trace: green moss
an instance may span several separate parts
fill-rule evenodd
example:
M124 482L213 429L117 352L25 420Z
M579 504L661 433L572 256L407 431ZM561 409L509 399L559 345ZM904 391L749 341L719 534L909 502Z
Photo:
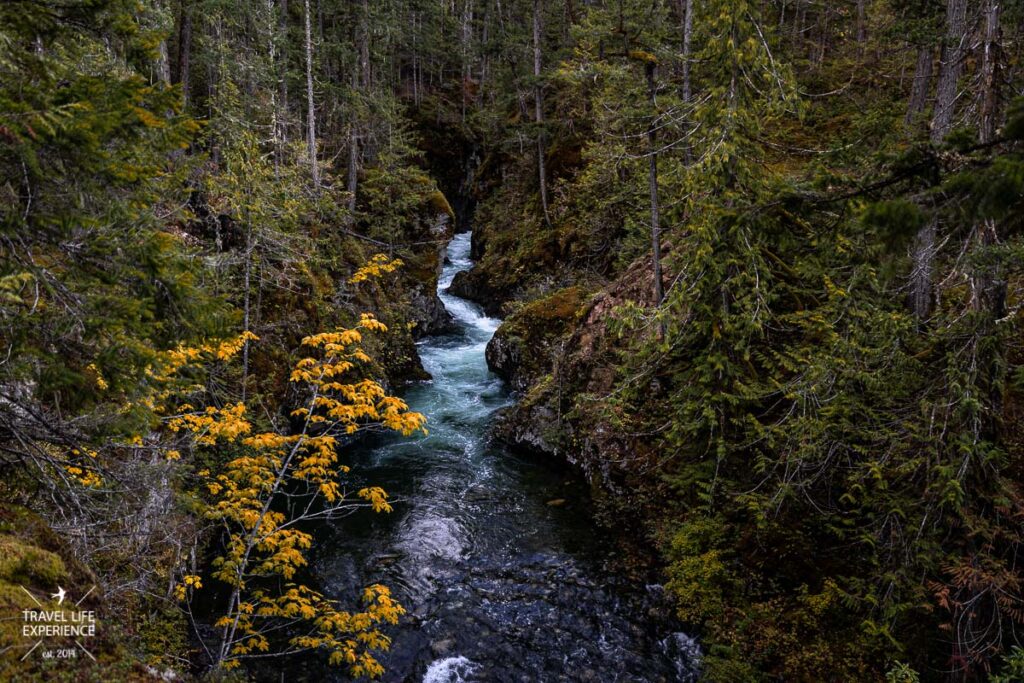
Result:
M0 538L0 608L5 618L0 621L0 647L19 647L24 641L21 633L22 621L15 617L22 608L33 606L24 590L32 590L35 594L51 592L58 584L67 583L67 569L63 561L58 555L9 534L2 534ZM7 661L0 669L0 679L13 680L26 676L31 664L22 664L19 659L16 663Z
M24 542L13 536L0 534L0 582L19 585L41 585L49 587L67 578L67 569L62 559L54 553Z
M438 251L431 249L426 249L422 253L403 258L404 265L400 273L407 280L407 284L411 287L421 284L427 286L436 286L436 281L440 264Z
M575 317L583 302L584 293L580 287L575 286L560 290L528 307L534 310L533 315L545 320L568 320Z
M527 408L540 403L544 400L554 383L554 378L552 374L548 373L535 380L530 386L529 390L523 397L520 402L521 407Z
M585 299L585 292L579 286L571 286L557 291L543 298L538 299L522 306L507 320L508 332L532 341L538 336L545 337L563 332L566 323L573 321L582 309Z
M522 306L508 317L495 334L495 345L507 351L497 351L495 362L517 388L531 387L523 403L530 405L542 402L552 382L550 374L558 352L557 347L562 339L571 331L573 324L584 309L585 293L583 289L574 286L560 290ZM510 364L507 359L515 359Z
M434 190L427 195L428 202L433 209L439 212L445 213L454 219L455 215L454 211L445 195L439 190Z
M629 58L638 61L650 64L657 64L658 60L656 56L648 52L640 50L633 50L628 53Z

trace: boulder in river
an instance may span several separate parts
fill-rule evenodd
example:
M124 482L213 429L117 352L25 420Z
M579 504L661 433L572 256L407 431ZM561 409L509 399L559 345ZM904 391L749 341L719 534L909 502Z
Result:
M522 392L549 372L557 347L583 308L585 294L581 288L575 286L559 290L542 299L526 304L514 313L500 326L487 346L486 359L491 370L508 381L514 390Z
M444 210L428 219L424 218L424 229L419 234L425 241L435 243L436 247L421 250L414 261L406 264L405 269L408 282L409 320L412 324L412 334L415 339L420 339L428 335L454 332L457 327L454 319L444 306L437 294L438 282L442 274L447 254L447 241L452 237L453 231L451 215Z

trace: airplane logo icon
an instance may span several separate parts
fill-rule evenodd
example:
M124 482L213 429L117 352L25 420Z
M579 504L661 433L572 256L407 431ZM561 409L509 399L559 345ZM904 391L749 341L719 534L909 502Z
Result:
M58 592L50 596L58 600L58 605L62 605L65 599L66 595L66 591L62 587L58 586Z

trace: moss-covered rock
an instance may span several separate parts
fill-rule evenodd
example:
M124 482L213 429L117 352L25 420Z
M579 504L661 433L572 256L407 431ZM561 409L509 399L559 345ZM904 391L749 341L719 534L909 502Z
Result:
M428 335L445 333L454 330L455 322L438 297L437 289L446 256L447 242L453 237L453 211L440 191L432 193L431 197L437 196L441 199L431 199L431 205L443 203L443 211L434 206L435 213L430 217L425 215L419 237L422 244L413 253L404 269L403 280L408 293L407 297L408 307L407 316L412 325L411 332L415 340Z
M507 378L522 396L520 402L501 416L495 430L496 436L512 446L545 455L563 457L607 490L642 489L641 481L657 456L640 436L633 437L612 425L601 401L612 391L618 376L618 342L614 322L623 304L649 305L654 276L650 258L641 258L632 263L618 279L594 294L583 298L580 288L567 288L523 306L500 327L488 348L488 361L493 370ZM671 251L671 244L663 244L665 255Z
M522 392L543 375L550 372L554 357L555 347L572 326L583 307L585 296L583 289L574 286L560 290L523 306L509 317L498 329L487 346L486 355L488 366L497 374L507 380L516 391Z

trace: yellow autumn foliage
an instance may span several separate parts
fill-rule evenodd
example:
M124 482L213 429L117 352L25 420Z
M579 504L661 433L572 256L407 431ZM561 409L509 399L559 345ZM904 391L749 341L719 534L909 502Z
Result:
M200 409L186 403L165 419L166 428L173 434L188 434L196 446L221 447L232 443L235 454L216 475L204 470L199 473L211 498L206 515L226 528L224 551L214 562L212 576L232 588L227 611L216 623L224 635L219 662L224 669L236 668L245 657L269 651L271 644L266 634L282 620L305 620L314 628L292 641L292 647L327 650L331 663L347 665L353 676L379 676L383 670L372 653L387 648L390 641L379 629L384 623L395 623L403 611L384 586L369 586L363 595L363 611L345 612L314 590L291 582L307 563L306 554L314 539L296 526L298 521L323 517L365 503L375 512L391 512L386 492L379 487L363 487L355 495L363 502L347 501L341 479L350 469L339 461L338 436L368 429L392 430L407 435L424 430L425 418L400 399L389 395L378 382L355 374L371 359L360 347L366 332L386 332L386 326L367 313L351 328L311 335L301 341L306 355L295 363L289 379L306 398L290 415L303 423L292 435L271 431L255 433L243 403ZM244 336L229 341L173 350L151 376L165 378L185 367L206 358L225 360L236 354L252 336ZM305 513L284 514L274 502L284 494L306 496ZM199 577L188 574L174 590L180 601L202 587ZM279 594L257 588L273 577L289 583ZM369 263L370 277L398 266L394 261Z
M403 262L398 258L392 259L384 254L377 254L366 264L357 270L349 279L349 284L357 284L371 279L378 278L386 274L394 271L403 265Z

